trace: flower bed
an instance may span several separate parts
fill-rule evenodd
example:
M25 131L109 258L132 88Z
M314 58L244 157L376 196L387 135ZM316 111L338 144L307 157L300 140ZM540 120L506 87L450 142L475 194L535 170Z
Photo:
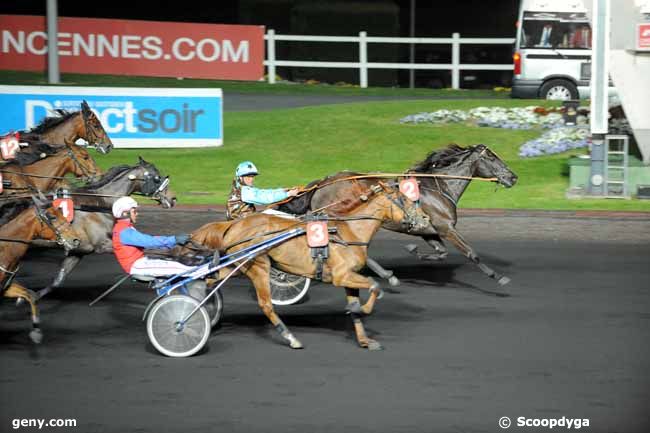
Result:
M524 157L531 157L558 153L573 149L588 147L590 143L587 112L586 108L578 109L577 126L565 126L563 118L564 107L550 108L534 106L512 108L496 107L478 107L467 111L461 110L440 110L429 113L419 113L401 118L400 123L434 123L438 124L453 123L467 123L482 127L504 128L511 129L531 129L538 128L549 130L538 138L524 143L520 148L519 156Z

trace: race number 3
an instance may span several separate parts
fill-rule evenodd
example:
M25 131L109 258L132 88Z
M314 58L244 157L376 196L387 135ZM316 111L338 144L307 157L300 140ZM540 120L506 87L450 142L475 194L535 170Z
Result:
M327 245L329 241L328 227L326 221L312 221L307 224L307 239L309 247L315 248L318 247L323 247Z
M400 192L406 196L409 200L414 201L419 200L420 194L419 190L419 186L415 178L409 178L401 181L399 187Z
M72 199L66 198L61 199L55 199L53 202L53 206L61 210L62 214L70 224L74 218L74 204Z
M5 137L0 140L0 150L3 160L10 160L14 159L19 148L19 141L12 135L8 135L10 136Z

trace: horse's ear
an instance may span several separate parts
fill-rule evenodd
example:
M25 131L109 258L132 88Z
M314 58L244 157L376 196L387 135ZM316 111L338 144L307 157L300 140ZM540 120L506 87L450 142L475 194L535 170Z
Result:
M81 104L81 110L83 115L86 116L90 115L92 112L86 100L83 100Z
M139 155L138 156L139 160L139 164L142 165L143 165L147 162Z

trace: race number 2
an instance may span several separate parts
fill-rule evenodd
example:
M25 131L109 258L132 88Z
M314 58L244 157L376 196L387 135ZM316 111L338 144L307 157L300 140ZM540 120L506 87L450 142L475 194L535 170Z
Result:
M70 224L74 218L74 204L71 198L65 198L63 199L55 199L53 202L53 206L61 210L62 214Z
M10 160L14 159L17 152L19 148L19 141L12 135L8 135L10 136L5 137L0 140L0 152L4 160Z
M401 181L399 187L400 192L406 196L409 200L414 201L419 200L420 194L419 190L419 186L415 178L409 178Z
M307 239L309 247L315 248L319 247L323 247L328 245L329 240L328 227L326 221L312 221L307 224Z

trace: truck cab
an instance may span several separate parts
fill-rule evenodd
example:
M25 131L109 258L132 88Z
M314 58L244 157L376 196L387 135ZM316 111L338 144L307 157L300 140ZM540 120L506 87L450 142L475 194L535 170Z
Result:
M539 98L561 100L569 100L589 97L591 68L591 28L583 2L579 0L522 0L520 5L514 55L514 74L512 88L512 98Z

